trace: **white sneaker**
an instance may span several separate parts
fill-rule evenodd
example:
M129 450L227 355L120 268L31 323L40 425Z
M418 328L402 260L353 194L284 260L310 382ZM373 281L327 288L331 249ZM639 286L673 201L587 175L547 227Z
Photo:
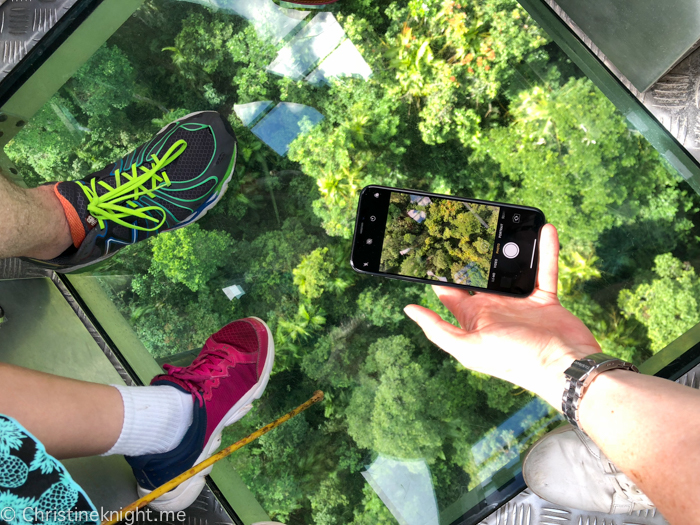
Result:
M604 455L597 445L586 435L569 424L546 435L533 445L526 455L522 467L525 483L538 496L552 503L585 511L618 514L641 510L654 509L654 505L642 491Z

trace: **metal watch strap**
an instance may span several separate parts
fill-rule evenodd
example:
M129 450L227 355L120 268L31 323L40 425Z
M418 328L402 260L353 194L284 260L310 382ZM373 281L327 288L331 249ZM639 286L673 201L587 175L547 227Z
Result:
M566 381L562 402L562 412L570 424L582 431L579 422L579 408L581 400L587 388L596 377L606 371L618 369L633 371L638 373L639 371L633 364L602 353L596 353L579 360L575 360L569 368L564 372Z

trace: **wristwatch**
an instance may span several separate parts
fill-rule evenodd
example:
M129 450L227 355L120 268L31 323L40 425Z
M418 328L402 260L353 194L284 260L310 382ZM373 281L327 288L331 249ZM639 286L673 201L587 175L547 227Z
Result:
M638 373L639 371L633 364L602 353L596 353L579 360L575 360L565 372L566 383L562 403L562 411L567 420L576 428L583 431L579 423L579 408L581 400L588 387L599 374L610 370L619 369L632 371Z

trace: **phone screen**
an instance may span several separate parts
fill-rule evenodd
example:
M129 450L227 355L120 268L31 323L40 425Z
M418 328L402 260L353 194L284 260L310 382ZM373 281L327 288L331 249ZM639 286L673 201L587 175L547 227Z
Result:
M357 271L417 281L432 282L522 296L530 294L534 288L537 268L537 243L540 229L544 224L544 215L538 209L384 187L370 186L363 190L359 208L353 253L353 266Z

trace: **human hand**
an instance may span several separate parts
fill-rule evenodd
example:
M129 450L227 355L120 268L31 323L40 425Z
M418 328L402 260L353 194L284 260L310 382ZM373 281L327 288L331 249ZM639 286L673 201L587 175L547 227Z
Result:
M555 227L549 224L544 226L541 232L538 277L535 292L525 299L482 293L471 295L466 291L442 286L432 287L440 299L460 323L461 329L441 319L437 313L417 305L408 305L404 312L421 327L428 338L438 346L452 355L467 368L503 379L536 393L560 411L564 384L564 372L574 360L600 351L600 347L586 325L558 303L557 294L559 241Z

